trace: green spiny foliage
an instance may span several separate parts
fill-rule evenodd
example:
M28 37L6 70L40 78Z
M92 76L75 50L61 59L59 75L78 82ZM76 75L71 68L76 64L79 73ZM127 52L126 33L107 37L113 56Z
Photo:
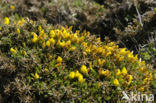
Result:
M17 21L13 16L9 18L5 17L3 22L1 23L0 40L0 53L1 51L0 57L5 61L0 61L1 67L1 74L4 78L0 78L1 83L0 85L3 98L4 96L4 101L9 102L77 102L107 102L120 101L122 91L139 91L143 93L152 93L151 85L156 78L156 74L150 65L146 64L145 61L140 61L137 56L125 48L119 48L117 43L106 40L103 42L100 41L100 38L96 38L94 35L90 35L90 33L85 31L81 32L78 30L75 32L72 31L72 27L55 26L48 24L43 20L36 22L27 18L21 18ZM8 81L5 84L5 78ZM4 62L7 61L6 65Z

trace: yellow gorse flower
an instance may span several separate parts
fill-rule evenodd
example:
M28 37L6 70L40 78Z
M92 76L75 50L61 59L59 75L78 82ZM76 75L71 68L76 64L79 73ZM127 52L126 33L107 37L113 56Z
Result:
M49 39L51 45L55 45L55 40L52 38Z
M50 38L54 38L56 34L55 34L54 30L51 30L50 33Z
M61 41L63 42L60 42L59 46L63 48L64 48L66 44L65 45L65 41Z
M61 63L63 59L61 58L63 57L58 56L57 61L56 59L57 63Z
M69 77L68 75L69 79L74 79L75 77L75 72L70 72Z
M39 75L36 73L35 72L34 78L37 79L39 78Z
M79 71L76 71L75 76L77 78L83 74L79 73Z
M110 75L110 71L108 70L99 70L99 74L102 76L109 76Z
M19 36L20 34L20 29L18 28L17 27L16 32Z
M16 54L16 50L12 48L10 48L10 52L14 54Z
M64 29L62 37L65 39L68 39L70 36L70 34L66 31Z
M4 20L4 24L8 25L10 21L8 17L5 17Z
M127 69L124 67L123 66L122 73L124 75L128 74L127 73Z
M120 53L121 55L125 55L127 52L126 53L126 48L122 48L121 50L120 48Z
M131 82L133 78L133 76L132 75L128 75L128 84L129 86Z
M119 76L121 73L120 69L117 69L116 75Z
M119 82L118 79L115 79L113 82L115 86L119 86Z
M35 43L38 41L38 37L36 33L33 32L31 33L33 36L32 42Z
M50 47L50 41L48 41L50 40L46 41L46 46L49 47Z
M85 80L81 74L78 78L78 81L81 83L83 83Z
M83 74L87 75L88 74L88 70L86 66L84 65L82 65L80 70Z
M67 48L71 46L71 42L72 41L68 40L65 45L66 45Z
M34 36L32 40L33 43L36 43L38 40L37 36Z

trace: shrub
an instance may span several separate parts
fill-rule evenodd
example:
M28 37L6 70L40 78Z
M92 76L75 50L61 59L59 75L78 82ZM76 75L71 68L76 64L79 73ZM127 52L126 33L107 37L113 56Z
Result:
M81 32L77 29L74 33L71 27L54 26L46 23L45 21L36 22L31 20L27 18L20 18L20 20L15 20L13 16L9 18L9 23L5 24L3 22L1 26L0 38L0 42L1 52L0 56L7 58L6 61L10 62L12 66L11 68L6 68L5 69L6 65L0 61L1 67L3 72L8 71L7 69L11 72L9 77L6 72L4 76L8 79L7 84L3 83L0 84L1 90L4 101L11 102L68 102L93 102L120 101L122 91L139 91L143 93L148 93L152 92L150 88L152 81L154 81L154 72L151 66L142 61L135 55L130 51L125 48L119 48L117 43L106 39L104 42L100 42L100 38L96 38L94 35L90 35L90 33L85 31Z

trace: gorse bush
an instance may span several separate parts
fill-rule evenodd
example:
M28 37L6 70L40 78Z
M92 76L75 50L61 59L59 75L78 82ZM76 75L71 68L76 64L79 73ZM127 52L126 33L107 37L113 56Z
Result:
M150 65L146 64L145 61L138 60L140 59L130 51L125 48L119 48L117 43L111 41L107 39L103 42L100 41L100 38L96 38L94 35L90 35L90 33L85 31L81 32L78 30L75 32L72 31L72 27L55 26L48 24L44 21L36 22L27 18L20 18L20 20L17 20L12 17L6 17L1 25L0 34L0 46L1 50L0 54L1 58L4 58L4 61L0 61L1 67L1 74L3 71L4 78L11 78L7 82L5 81L0 84L0 87L4 87L0 91L2 91L2 96L4 96L4 101L17 102L93 102L120 101L122 91L130 91L146 93L151 93L152 91L150 88L151 84L156 78L156 74ZM5 61L9 62L6 64L3 62ZM9 71L6 74L5 71Z
M75 0L77 1L69 0L25 0L27 1L20 0L1 0L0 2L1 8L0 8L2 16L3 17L12 15L24 17L28 17L34 20L39 20L42 18L46 19L48 23L56 25L57 24L70 26L71 25L73 26L73 30L77 30L77 29L81 31L86 30L90 32L91 34L95 34L101 37L101 41L102 39L103 41L105 36L111 37L109 38L114 41L119 41L119 45L135 51L138 46L138 44L145 44L146 39L149 35L153 35L154 30L155 32L156 18L156 11L155 13L156 1L150 2L150 0L130 0L126 2L124 1L126 0Z

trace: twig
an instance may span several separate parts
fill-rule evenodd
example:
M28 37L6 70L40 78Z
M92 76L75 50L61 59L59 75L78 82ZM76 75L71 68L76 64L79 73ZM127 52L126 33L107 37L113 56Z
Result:
M138 1L134 0L134 4L138 15L138 18L142 27L143 27L142 19L138 9L137 6L137 2Z

